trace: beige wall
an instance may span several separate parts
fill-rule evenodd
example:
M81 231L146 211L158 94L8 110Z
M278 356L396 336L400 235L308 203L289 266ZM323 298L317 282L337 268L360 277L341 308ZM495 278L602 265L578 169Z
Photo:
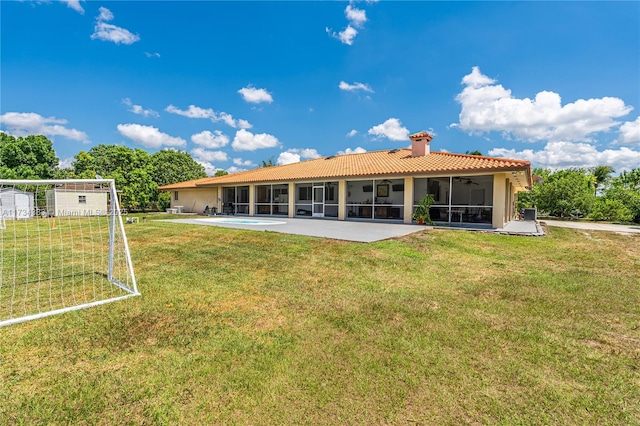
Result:
M414 177L406 177L404 180L404 210L403 215L404 219L403 222L409 224L413 223L413 209L414 199L413 201L414 193Z
M220 207L218 200L218 188L204 188L202 189L184 189L178 190L178 200L175 200L175 191L171 191L171 207L182 206L183 208L182 212L191 213L202 213L206 206L216 207L220 213L221 205Z
M506 175L503 173L498 173L494 175L493 188L493 208L492 227L497 228L504 228L506 211L506 203L505 201L507 197L506 184Z
M90 216L107 215L107 192L57 191L48 191L47 197L48 203L47 209L50 216ZM79 197L84 196L87 203L79 203Z
M492 226L495 228L502 228L508 222L515 219L517 214L515 207L515 202L517 199L516 187L510 177L510 173L496 173L494 177L493 210L493 215Z
M338 181L338 220L346 220L346 205L348 189L347 186L347 181L344 179Z

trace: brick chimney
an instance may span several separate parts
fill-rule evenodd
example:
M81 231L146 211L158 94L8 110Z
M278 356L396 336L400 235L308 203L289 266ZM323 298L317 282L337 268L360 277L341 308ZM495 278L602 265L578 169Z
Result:
M416 157L429 155L430 151L430 143L433 138L429 133L425 132L420 132L410 135L409 137L412 143L412 157Z

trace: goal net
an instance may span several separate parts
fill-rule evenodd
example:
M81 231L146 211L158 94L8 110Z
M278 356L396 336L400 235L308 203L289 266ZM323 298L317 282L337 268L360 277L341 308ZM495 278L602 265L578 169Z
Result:
M113 180L96 179L86 180L0 180L0 326L12 324L115 301L138 295L132 263L119 206L118 194Z

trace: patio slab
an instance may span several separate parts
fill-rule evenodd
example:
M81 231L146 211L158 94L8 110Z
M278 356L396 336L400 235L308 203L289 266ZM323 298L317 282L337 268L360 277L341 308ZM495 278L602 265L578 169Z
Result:
M298 219L285 217L281 218L238 217L238 219L257 222L256 224L246 223L230 223L214 218L192 218L181 219L167 219L162 221L167 222L211 226L220 226L229 228L259 231L268 231L317 237L359 242L373 242L410 234L427 229L427 226L395 223L382 223L332 220L326 219ZM223 218L230 218L227 216L219 216Z
M536 236L544 236L545 234L543 229L537 221L529 220L514 220L509 222L503 227L495 230L496 233L513 235Z

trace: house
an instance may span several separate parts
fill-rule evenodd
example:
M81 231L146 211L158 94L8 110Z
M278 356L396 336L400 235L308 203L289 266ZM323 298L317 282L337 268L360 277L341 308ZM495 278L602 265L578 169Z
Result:
M265 167L229 175L188 181L159 187L163 191L171 191L171 205L181 205L184 212L201 212L207 206L216 206L219 211L229 211L234 214L254 216L320 217L341 220L358 220L412 223L412 215L417 202L427 194L432 194L435 200L431 208L431 217L438 224L460 225L471 224L475 226L501 228L516 216L515 205L518 191L528 190L532 185L531 165L529 161L430 151L432 136L424 131L410 136L412 148L386 150L325 157L281 166Z
M13 188L2 188L0 191L0 217L3 219L25 219L32 218L35 212L34 195L33 193Z
M47 212L49 216L100 216L108 214L108 199L109 189L98 185L90 184L68 184L54 187L46 191Z

